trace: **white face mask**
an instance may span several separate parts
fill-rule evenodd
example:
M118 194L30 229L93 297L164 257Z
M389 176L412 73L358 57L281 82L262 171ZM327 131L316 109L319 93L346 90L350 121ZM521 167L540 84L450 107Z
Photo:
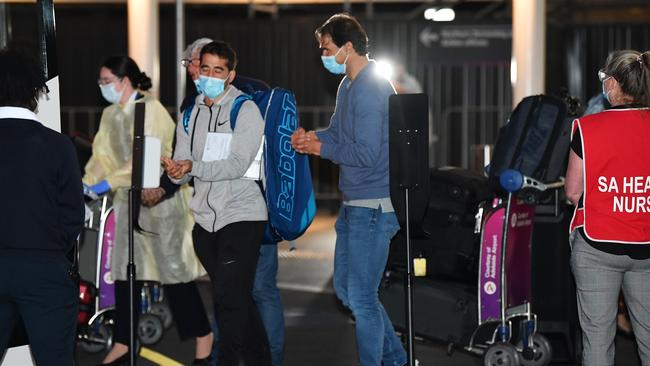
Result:
M115 88L114 82L106 85L99 85L101 93L105 100L112 104L117 104L121 100L124 90L118 92Z

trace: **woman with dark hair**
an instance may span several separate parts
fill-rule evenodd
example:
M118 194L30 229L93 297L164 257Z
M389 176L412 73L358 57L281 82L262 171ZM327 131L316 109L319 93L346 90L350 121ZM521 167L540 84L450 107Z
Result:
M619 292L624 294L637 342L639 355L644 366L650 366L650 158L650 53L625 50L610 53L603 68L598 73L604 96L612 105L611 109L575 120L566 181L567 197L577 206L571 225L571 265L575 278L580 323L583 331L583 365L596 366L614 366L614 343Z
M171 156L175 124L163 105L146 91L152 87L151 80L141 71L133 60L125 56L115 56L106 60L100 70L98 83L103 97L111 104L103 110L98 132L93 140L93 154L85 167L84 181L96 194L111 193L116 214L115 246L111 258L111 275L116 285L116 320L114 330L114 346L104 359L104 364L119 365L127 361L129 334L128 288L126 268L128 257L128 189L131 183L132 150L135 103L146 104L145 121L145 135L155 137L162 141L162 156ZM140 207L139 223L143 230L153 234L135 232L134 255L137 273L136 295L140 294L141 281L156 281L165 285L167 295L181 338L197 338L195 365L208 365L212 342L212 333L194 280L205 272L195 256L192 244L191 231L193 224L188 205L190 198L189 186L183 186L178 192L154 205ZM143 196L164 195L164 191L160 187L143 191Z

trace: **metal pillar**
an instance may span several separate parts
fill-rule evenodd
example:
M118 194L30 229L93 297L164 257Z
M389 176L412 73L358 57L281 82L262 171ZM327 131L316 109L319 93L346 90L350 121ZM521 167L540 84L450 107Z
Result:
M0 3L0 49L7 47L9 40L9 31L10 27L9 22L9 18L7 14L7 5L4 3Z
M366 14L366 18L369 19L373 19L374 17L374 9L373 0L366 0L366 9L365 7Z
M47 80L51 79L58 76L56 42L53 0L39 0L38 8L39 16L39 29L40 57L44 73Z
M575 96L584 101L588 100L589 96L585 94L586 84L584 76L583 67L586 63L585 60L586 56L585 45L586 43L584 31L575 31L573 36L567 40L568 50L566 54L567 76L567 83L570 95Z
M546 16L546 0L513 0L513 26L512 49L513 59L511 72L514 90L513 97L513 107L526 96L545 92L545 74L546 54L545 50Z
M152 80L153 87L151 91L154 96L159 97L158 89L160 85L159 54L159 19L158 0L128 0L127 8L128 16L128 51L129 55L138 65L142 71L146 73Z
M184 38L185 40L185 24L184 19L185 17L183 0L176 0L176 9L175 13L176 17L176 90L176 111L179 111L183 101L185 92L186 76L186 72L184 68L180 67L179 61L180 62L185 45Z
M53 0L38 0L38 14L39 20L38 24L39 38L39 54L43 69L47 82L46 82L49 92L46 96L42 95L39 100L38 105L37 115L44 125L56 131L61 131L60 97L59 92L59 82L57 62L55 16Z

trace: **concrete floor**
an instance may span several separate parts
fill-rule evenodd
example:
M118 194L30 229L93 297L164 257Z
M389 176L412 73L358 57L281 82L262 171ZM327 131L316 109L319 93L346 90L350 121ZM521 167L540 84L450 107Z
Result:
M335 217L328 215L320 215L304 236L293 243L282 243L279 248L280 252L280 267L278 275L278 283L282 292L286 325L285 366L358 366L355 347L354 325L348 313L342 309L334 295L331 282L333 266L333 252L335 237L333 228ZM482 364L479 357L462 352L455 352L451 358L446 353L446 345L427 341L416 341L416 355L420 366L469 366ZM168 365L172 366L188 364L193 360L194 341L181 342L174 329L169 329L159 343L149 349L165 356L168 360L155 363L141 357L138 365ZM617 338L616 366L635 366L640 365L633 342L627 339ZM102 360L103 354L88 354L80 350L77 353L78 364L83 366L97 364ZM210 302L209 284L203 280L199 285L206 302Z

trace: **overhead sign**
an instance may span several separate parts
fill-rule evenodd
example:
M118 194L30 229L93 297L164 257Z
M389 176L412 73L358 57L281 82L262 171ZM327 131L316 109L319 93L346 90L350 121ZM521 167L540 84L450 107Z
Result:
M512 30L510 25L444 25L427 23L419 32L418 37L420 48L419 54L433 61L444 62L456 62L460 59L467 61L475 60L479 62L492 61L509 61L511 57Z

